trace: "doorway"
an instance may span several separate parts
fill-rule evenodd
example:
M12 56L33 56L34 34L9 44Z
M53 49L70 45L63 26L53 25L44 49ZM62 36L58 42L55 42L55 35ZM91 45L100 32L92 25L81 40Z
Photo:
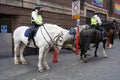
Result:
M6 26L7 31L5 32L7 33L11 33L11 15L0 14L0 29L2 26ZM0 32L1 34L1 29Z
M12 38L11 25L11 15L0 14L0 59L7 57L12 56Z

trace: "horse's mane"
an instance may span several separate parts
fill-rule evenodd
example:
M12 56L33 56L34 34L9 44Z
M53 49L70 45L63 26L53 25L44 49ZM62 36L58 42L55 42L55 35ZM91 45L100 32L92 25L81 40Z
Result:
M109 26L113 26L113 22L108 22L104 23L100 26L107 26L105 27Z
M49 29L53 28L57 30L60 29L64 29L59 26L55 24L45 23L44 25L49 27L46 27Z
M104 23L100 26L102 27L107 31L111 30L109 29L114 29L114 27L113 22L108 22Z

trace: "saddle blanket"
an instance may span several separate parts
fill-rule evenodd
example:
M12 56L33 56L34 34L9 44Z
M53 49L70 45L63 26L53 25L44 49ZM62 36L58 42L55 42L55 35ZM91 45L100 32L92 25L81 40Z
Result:
M29 28L25 31L24 36L27 37L32 33L30 32L32 32L30 28Z

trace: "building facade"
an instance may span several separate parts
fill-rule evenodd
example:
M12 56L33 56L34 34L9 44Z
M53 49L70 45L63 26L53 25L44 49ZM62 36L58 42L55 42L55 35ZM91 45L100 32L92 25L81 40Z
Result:
M7 24L8 28L8 32L13 32L13 30L17 27L22 26L20 25L30 26L31 20L31 13L34 9L36 3L39 4L43 5L44 7L42 9L43 13L42 13L44 21L44 23L51 23L59 25L62 27L69 27L73 26L74 21L71 18L71 2L73 1L66 0L65 2L61 0L62 1L52 0L1 0L0 3L0 25L4 25Z
M72 17L71 11L72 13L71 8L72 7L71 5L74 0L73 1L71 0L53 0L0 0L0 25L6 25L7 23L8 28L8 32L13 32L13 30L17 27L22 26L20 25L30 26L31 20L31 13L34 9L36 3L39 4L43 5L44 7L42 8L43 12L43 14L42 12L43 18L45 23L51 23L56 24L60 26L65 28L74 27L75 25L76 20L72 20L71 15ZM118 0L103 0L103 4L102 7L93 4L93 2L94 0L81 0L81 8L80 12L81 18L81 24L91 23L89 21L89 20L92 15L93 17L93 13L96 11L100 13L100 16L102 20L103 21L107 20L108 21L113 21L111 20L116 19L119 23L120 21L120 14L118 14L114 13L114 6L115 2L120 1ZM96 1L98 0L95 0Z

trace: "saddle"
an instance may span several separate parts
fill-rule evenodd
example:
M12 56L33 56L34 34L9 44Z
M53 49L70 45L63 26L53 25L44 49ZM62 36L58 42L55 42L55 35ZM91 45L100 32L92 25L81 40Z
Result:
M29 28L25 31L24 36L27 37L28 37L28 43L27 46L28 44L29 46L31 39L36 47L37 47L35 43L34 37L35 37L39 27L38 28L34 28L33 30L33 28Z
M29 28L25 31L24 35L25 37L29 37L30 36L35 37L36 34L38 30L38 28L34 29L34 30L30 28Z
M31 34L31 29L29 28L25 31L24 36L27 37Z

